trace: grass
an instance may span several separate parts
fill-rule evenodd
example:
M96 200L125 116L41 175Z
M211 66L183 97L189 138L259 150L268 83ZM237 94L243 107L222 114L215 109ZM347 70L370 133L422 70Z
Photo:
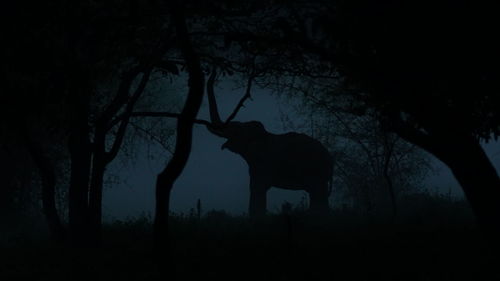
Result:
M0 266L0 280L27 278L33 280L465 280L500 280L500 276L494 268L498 262L497 255L484 240L475 225L467 205L463 202L425 195L413 195L401 200L398 216L371 214L349 209L334 210L331 214L319 216L295 209L283 214L274 214L257 221L244 217L233 217L221 211L211 211L199 218L193 215L174 214L171 218L171 243L170 258L161 264L154 261L152 253L151 218L141 217L124 221L117 221L104 226L104 246L99 249L88 249L77 252L48 244L43 238L17 239L3 246L2 253L3 261Z

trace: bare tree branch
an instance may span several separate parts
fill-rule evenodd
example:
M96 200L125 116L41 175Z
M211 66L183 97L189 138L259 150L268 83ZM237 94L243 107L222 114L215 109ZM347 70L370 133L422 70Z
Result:
M131 69L124 74L116 95L109 105L106 107L98 119L97 123L104 124L111 123L115 123L110 121L120 110L124 104L126 104L127 100L129 97L129 90L134 80L140 72L144 70L142 66L138 66ZM106 129L109 130L114 126L108 126Z
M178 118L180 117L180 113L160 112L132 112L131 114L130 112L130 117L159 117L174 118ZM206 120L200 119L194 119L193 123L204 125L208 127L213 127L213 124Z
M143 93L149 79L152 70L151 68L144 73L140 83L134 93L131 97L129 102L127 103L123 118L118 129L117 134L111 148L109 152L106 153L105 157L105 161L108 163L115 158L120 148L123 141L127 126L129 122L130 116L135 104L139 98L142 93Z
M136 124L132 122L128 123L135 129L146 135L151 139L158 143L163 149L167 151L171 154L173 154L173 152L171 148L164 144L162 140L147 130Z
M247 82L247 86L245 94L240 100L236 107L229 117L226 119L225 124L226 124L233 120L236 116L239 111L244 105L245 100L251 98L251 89L253 81L255 77L255 75L253 74L251 75L250 75Z

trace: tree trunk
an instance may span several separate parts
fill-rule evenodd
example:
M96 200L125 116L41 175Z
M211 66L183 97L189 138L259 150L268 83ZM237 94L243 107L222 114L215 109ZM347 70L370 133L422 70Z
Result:
M77 246L85 244L87 237L87 231L88 219L87 215L88 205L88 188L89 178L90 156L89 148L85 148L86 144L85 140L82 140L80 134L74 132L70 138L71 169L69 193L69 227L72 243Z
M89 218L89 240L94 246L98 246L101 244L102 234L102 201L103 187L104 175L106 167L104 145L104 139L102 139L102 143L95 143L93 159L92 160L92 173L89 191L89 208L88 212Z
M479 225L492 242L497 241L500 234L500 179L495 169L482 148L477 141L471 141L455 140L453 144L449 144L454 149L442 150L442 155L440 158L447 164L460 184L471 207L476 216Z
M71 129L68 143L71 162L71 168L69 194L69 231L72 244L77 247L88 246L88 195L91 160L91 146L89 138L90 132L88 122L88 94L80 90L75 90L73 100L73 116L71 122Z
M162 250L169 244L166 236L168 232L168 217L170 193L173 186L176 180L183 170L187 162L191 150L192 140L192 131L194 122L202 102L204 89L204 75L200 65L200 61L191 44L187 29L183 11L174 0L173 5L173 17L182 54L186 62L187 69L189 76L188 86L189 86L188 96L183 109L177 121L177 129L175 151L171 159L164 170L158 175L156 185L156 203L154 227L154 234L157 252L161 254Z
M434 135L424 134L416 130L402 126L398 126L397 131L398 135L410 142L415 144L424 149L435 156L448 166L461 186L477 220L478 225L491 243L499 247L500 243L498 239L500 233L500 179L495 169L482 148L479 141L470 136L463 134L443 133L442 131L441 135Z
M155 209L154 232L154 239L156 248L160 253L168 247L168 243L169 239L168 234L168 221L169 205L171 190L175 181L176 180L168 176L169 170L166 169L157 176L156 185L156 191L155 195L156 203ZM169 165L171 169L176 168Z
M47 221L51 239L56 242L62 242L65 236L65 232L58 214L55 201L55 184L56 186L55 168L50 160L44 152L39 144L33 141L27 132L23 132L28 151L30 154L39 172L41 183L41 190L42 206L43 212Z

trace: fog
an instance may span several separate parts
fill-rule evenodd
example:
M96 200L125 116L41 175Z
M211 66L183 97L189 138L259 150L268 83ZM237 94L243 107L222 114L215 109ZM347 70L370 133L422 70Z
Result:
M249 193L249 179L247 165L241 157L227 150L220 149L224 139L214 136L203 125L195 125L192 150L187 166L173 188L171 196L171 211L178 213L189 213L191 208L195 208L198 199L201 200L203 212L214 209L223 210L236 215L247 213ZM103 213L105 221L152 214L154 209L154 189L156 177L168 160L169 154L158 147L151 148L143 147L137 151L138 157L133 161L122 161L118 159L111 164L108 173L119 181L106 185L103 201ZM298 123L302 122L290 105L264 89L252 92L252 100L248 100L238 114L235 120L244 121L257 120L263 123L267 130L273 133L285 133L280 114L286 114ZM463 198L463 192L448 168L433 157L432 163L435 169L424 182L425 188L434 193L446 194L456 198ZM303 191L294 191L272 188L268 194L267 211L277 211L285 200L297 205L307 194ZM219 108L222 118L227 117L241 97L242 90L233 91L224 88L218 95ZM497 143L491 142L483 146L496 168L500 169L500 148ZM208 106L205 101L197 118L209 120ZM334 187L332 196L336 196Z

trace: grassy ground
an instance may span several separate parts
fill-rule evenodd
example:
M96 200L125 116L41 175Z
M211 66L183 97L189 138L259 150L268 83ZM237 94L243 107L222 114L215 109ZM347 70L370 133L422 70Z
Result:
M414 197L404 203L397 218L338 209L327 216L316 216L299 211L283 214L271 215L259 221L252 221L245 217L233 217L221 212L214 211L206 214L200 219L194 216L173 215L171 221L171 247L169 259L157 264L153 258L152 251L150 219L144 217L125 221L118 221L105 226L103 247L99 249L89 249L78 252L51 245L43 239L17 237L2 247L2 262L0 266L0 280L11 280L23 278L30 280L467 280L500 280L500 275L496 270L498 254L484 241L476 227L465 203L419 197Z

